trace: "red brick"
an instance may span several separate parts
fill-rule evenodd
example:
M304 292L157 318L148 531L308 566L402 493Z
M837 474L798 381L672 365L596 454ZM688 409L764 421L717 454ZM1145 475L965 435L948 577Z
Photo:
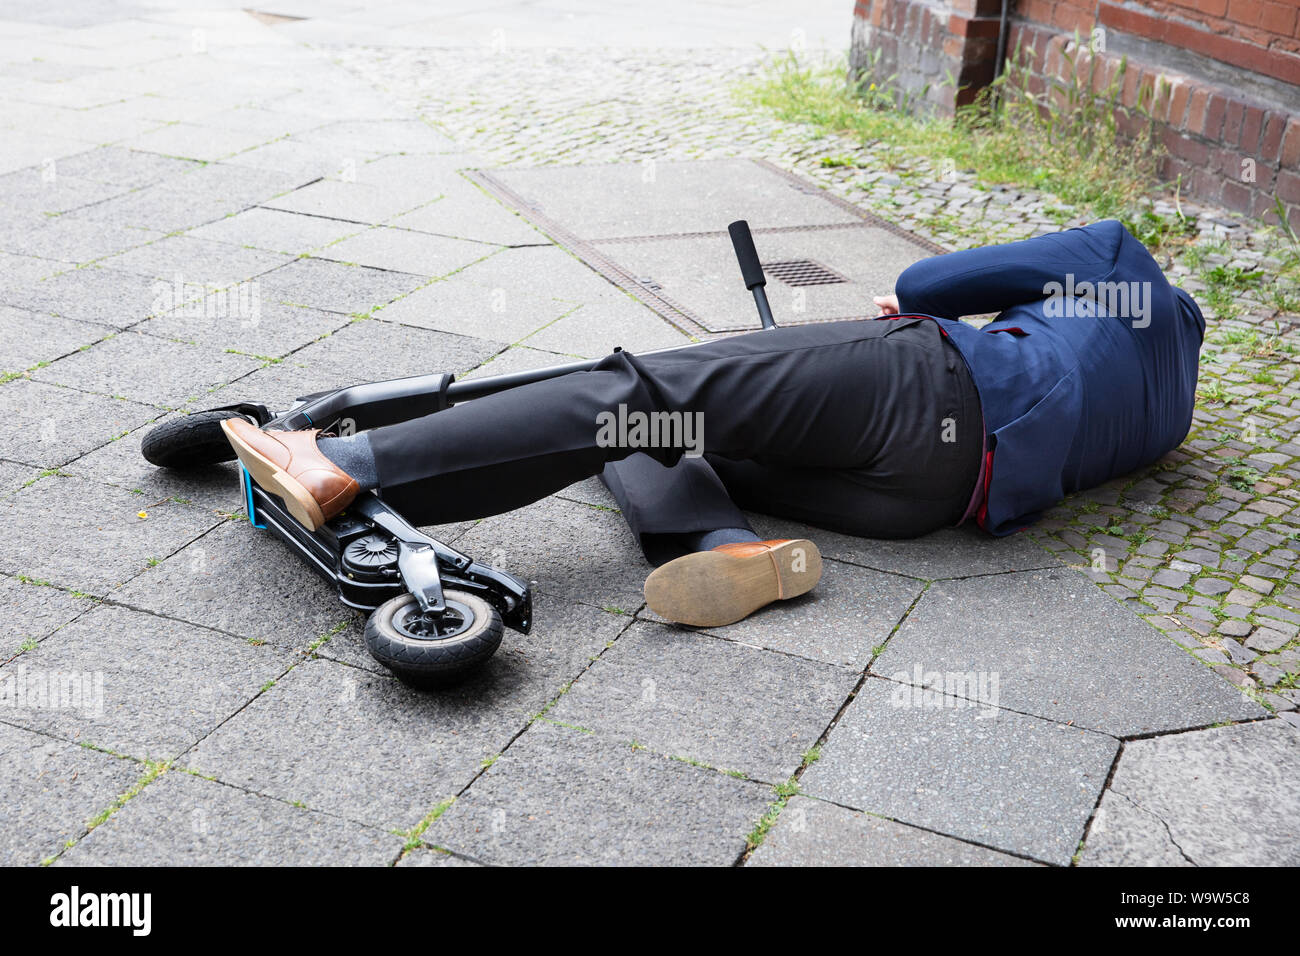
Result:
M1207 138L1214 140L1219 138L1227 106L1227 99L1221 93L1211 93L1207 105L1204 134Z
M1245 110L1244 104L1236 100L1229 100L1227 106L1221 133L1219 137L1225 145L1236 146L1240 143L1242 122Z
M1280 170L1277 176L1275 194L1287 204L1300 204L1300 173L1289 170Z
M1223 184L1220 201L1231 210L1246 213L1251 210L1253 203L1253 194L1251 189L1239 182L1228 181Z
M1256 190L1253 194L1253 199L1251 215L1255 218L1265 222L1275 211L1276 207L1271 191Z
M1197 196L1209 202L1218 202L1223 183L1223 177L1215 173L1202 169L1193 171L1190 182L1191 191Z
M1241 147L1248 152L1255 153L1259 145L1265 112L1260 108L1246 105L1242 121L1241 135L1239 142Z
M968 18L954 14L948 18L947 28L948 32L956 36L991 38L995 40L999 33L1000 21L995 18Z
M1247 65L1247 69L1253 69L1257 72L1261 72L1296 86L1300 86L1300 55L1287 52L1280 49L1274 48L1264 51L1264 59L1260 66Z
M1293 36L1297 27L1298 15L1297 8L1291 4L1279 2L1266 2L1259 24L1262 28L1273 34L1286 37Z
M1164 144L1171 154L1186 161L1192 165L1200 167L1206 165L1210 158L1210 150L1207 145L1197 140L1184 136L1175 135L1172 131L1167 131Z
M1133 106L1137 101L1137 92L1143 78L1143 71L1131 61L1128 61L1121 98L1121 103L1125 106Z
M1237 24L1248 26L1258 25L1263 12L1263 0L1229 0L1227 14L1227 19Z
M1190 101L1187 124L1187 131L1199 135L1203 134L1205 130L1205 120L1209 93L1205 88L1199 87L1193 90Z
M1173 0L1180 5L1212 17L1222 17L1227 11L1227 0Z
M1300 117L1292 117L1287 121L1285 135L1283 139L1279 159L1279 165L1285 169L1294 169L1300 167Z
M1266 114L1263 136L1259 149L1260 158L1267 162L1273 162L1277 160L1287 121L1287 115L1271 111Z
M1180 81L1174 86L1168 114L1169 122L1178 129L1185 129L1187 107L1190 97L1191 88L1186 81Z

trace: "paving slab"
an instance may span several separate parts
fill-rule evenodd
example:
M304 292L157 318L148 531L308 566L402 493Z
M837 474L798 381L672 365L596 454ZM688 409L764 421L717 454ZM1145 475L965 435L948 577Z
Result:
M4 198L5 205L15 210L54 216L122 194L130 188L56 173L59 165L55 163L55 175L51 178L48 171L51 167L44 165L38 169L23 169L0 177L0 193Z
M221 162L211 162L168 181L167 186L201 197L237 200L245 206L272 199L310 182L312 178L290 173L267 170Z
M543 245L550 245L551 239L514 212L482 195L475 195L465 191L459 191L453 195L447 195L390 220L389 225L439 235L513 247Z
M354 154L341 154L332 150L323 150L319 146L287 138L274 141L231 156L224 160L224 164L290 174L306 182L325 176L340 176L381 155L377 149Z
M0 374L30 369L40 363L50 362L99 340L110 332L102 326L22 309L0 306Z
M170 233L185 230L226 217L250 205L246 200L206 195L198 195L178 184L163 183L143 187L132 192L65 214L60 221L70 220L92 227L111 224Z
M884 643L925 586L920 582L894 575L888 575L835 561L825 561L821 583L808 595L772 604L734 625L707 629L711 633L741 643L860 670L866 667L876 648ZM669 623L647 607L639 616L649 620Z
M121 809L60 857L55 865L88 866L389 866L402 850L403 839L385 831L367 827L173 770L153 781Z
M501 646L489 666L497 681L520 683L535 679L537 674L552 673L575 677L583 672L604 645L595 648L583 640L574 640L574 634L597 636L607 643L615 639L628 623L627 618L584 605L544 599L534 603L533 628L527 636L507 629ZM314 656L342 663L382 676L391 676L390 672L370 655L364 639L364 628L367 616L364 612L348 612L345 623L326 634L326 639L315 648Z
M601 357L621 348L635 353L690 344L691 340L682 330L669 324L647 307L627 297L620 299L604 299L581 306L523 340L525 345L590 358Z
M508 348L490 357L485 362L457 379L475 379L564 364L575 360L572 356L516 345ZM613 500L606 490L604 499L593 503L604 504L612 504ZM565 489L560 493L569 495L577 485ZM599 483L598 477L579 484Z
M146 461L141 451L142 440L155 427L180 415L165 415L101 446L60 467L63 473L117 486L133 493L147 511L157 502L173 499L190 504L217 517L238 511L244 506L239 490L237 467L233 462L216 464L202 469L178 470L160 468Z
M1000 574L1011 571L1061 567L1061 562L1024 534L996 538L974 527L944 529L916 539L904 540L868 539L809 527L798 522L758 515L750 519L755 531L763 538L809 537L816 542L823 556L887 572L932 580Z
M907 611L923 587L919 583L897 576L884 574L832 561L824 562L822 582L810 594L770 606L733 625L708 629L711 633L738 642L837 665L863 669ZM644 616L660 619L647 608Z
M282 358L319 338L343 328L351 319L338 313L261 301L257 279L245 287L213 293L201 300L193 300L171 312L142 322L132 330L166 339L227 350L259 358Z
M578 238L589 240L718 231L737 218L748 218L751 227L846 224L862 221L854 214L820 197L818 189L799 190L790 179L745 158L696 162L641 162L490 170L491 175L528 201L533 209L557 221Z
M556 496L570 501L574 501L614 512L620 513L614 497L600 479L596 477L579 482L565 488Z
M355 152L377 149L390 153L430 153L455 149L455 142L420 119L385 119L370 120L346 119L316 127L309 131L293 134L292 139L325 148Z
M199 123L176 122L125 140L122 145L132 149L203 162L214 162L263 144L276 137L261 130L241 130L203 125Z
M0 677L11 674L31 687L58 681L58 700L51 694L42 706L20 708L9 717L12 723L60 737L143 759L172 759L198 741L253 698L267 682L277 679L298 657L275 647L259 646L201 627L119 607L102 606L79 617L17 659L0 667ZM62 682L69 674L81 696L67 696Z
M7 771L0 780L0 866L32 866L62 850L66 841L84 833L88 821L111 804L143 775L143 767L138 762L109 755L0 722L0 757ZM5 705L0 721L8 720L12 709Z
M181 302L171 299L176 290L168 283L164 284L153 278L119 270L96 266L68 271L7 291L8 304L21 307L37 313L46 313L118 329L123 329L149 316L168 311ZM187 295L198 296L201 292L191 291ZM142 237L141 242L150 241L148 237Z
M481 338L503 344L517 342L575 309L575 303L534 295L517 287L492 287L467 281L463 273L433 282L373 313L376 319Z
M546 245L506 249L465 269L461 277L467 281L481 286L504 289L577 304L607 302L627 304L630 296L575 255L557 246Z
M1079 863L1086 866L1176 865L1215 866L1294 866L1300 862L1300 798L1294 782L1300 778L1300 730L1284 721L1273 719L1128 742L1093 823Z
M44 468L60 466L118 437L155 417L159 412L153 407L115 397L91 394L81 390L20 378L0 386L0 412L9 424L4 454L13 460Z
M1123 737L1202 726L1221 721L1265 716L1264 709L1076 572L1065 568L1048 571L1024 572L932 584L872 667L874 673L919 686L945 675L988 675L984 685L1003 707Z
M789 800L764 840L747 861L747 866L856 866L1030 866L1029 861L872 815L801 796L795 796Z
M347 221L374 225L386 222L438 198L439 194L435 186L390 183L383 185L322 179L309 185L267 201L262 205L271 208Z
M551 497L506 514L484 519L457 541L457 548L471 554L493 556L491 563L532 582L537 600L547 596L558 601L584 603L631 615L644 603L643 584L649 569L618 514Z
M888 681L870 678L832 731L820 757L800 778L805 794L1046 863L1068 865L1101 792L1119 742L1108 736L1005 711L995 712L943 694L921 700Z
M640 624L628 630L576 683L549 714L556 720L586 728L620 740L638 742L659 753L688 759L769 782L785 781L799 766L804 753L815 744L859 681L856 672L725 641L712 636L653 624Z
M343 240L317 252L318 257L350 264L391 270L429 277L438 277L448 275L492 254L503 247L383 226L377 226Z
M68 266L64 263L54 260L27 255L21 255L8 252L0 252L0 287L4 292L6 303L14 289L19 289L66 270Z
M259 286L263 300L314 308L348 315L363 315L413 291L428 281L425 277L367 267L346 265L321 259L302 258L259 278Z
M129 393L132 397L165 408L176 408L192 401L198 401L216 389L264 365L263 360L214 348L167 340L133 331L125 331L66 357L32 373L33 379L111 396Z
M443 850L425 845L421 845L405 854L397 863L396 867L476 867L482 865Z
M0 650L0 659L7 660L19 652L21 645L29 641L40 641L96 605L88 598L74 595L55 587L26 582L16 578L0 575L0 621L4 623L0 631L4 635Z
M19 574L100 596L146 568L149 561L164 558L224 519L195 507L170 501L152 501L126 490L77 477L47 476L0 500L0 515L7 532L0 540L0 572ZM138 517L142 509L148 517Z
M336 590L303 564L302 560L274 536L254 528L246 520L230 520L197 539L113 592L114 602L223 631L250 640L264 641L291 650L305 650L311 643L353 620L357 614L338 602ZM238 491L232 488L231 507L237 507Z
M213 396L195 407L209 407L242 399L263 402L273 409L283 409L296 397L348 385L425 374L432 371L465 372L477 366L497 351L499 346L484 340L371 320L358 320L286 357L283 361L264 367Z
M162 237L170 228L161 221L148 226L136 226L113 219L85 218L80 214L86 210L79 210L39 224L0 227L0 248L13 253L59 261L68 265L84 265ZM128 197L119 197L109 202L122 202ZM20 305L24 303L14 301L8 304Z
M57 167L59 174L133 188L138 188L165 181L195 170L201 165L197 162L121 146L106 146L85 151L60 160Z
M453 689L418 693L392 679L324 659L307 660L185 756L186 767L238 786L387 829L411 829L441 802L462 790L477 773L482 762L500 751L572 676L541 667L526 669L499 651L480 675ZM572 634L570 639L594 655L606 641L596 634Z
M172 235L105 260L103 266L171 282L220 289L248 280L292 261L292 256L252 249L189 235ZM190 293L185 299L198 297Z
M0 498L8 496L20 490L23 485L40 477L40 470L34 467L9 461L0 460Z
M894 279L910 265L931 252L915 240L879 227L861 223L838 230L793 230L756 233L754 241L769 279L767 289L776 322L783 325L822 321L871 320L877 311L871 301L872 294L892 287ZM709 233L696 236L675 236L593 243L594 252L615 264L624 275L623 286L635 294L647 286L708 331L755 330L761 327L751 298L746 296L729 237L721 230L734 215L720 209ZM802 273L809 268L828 273L827 281L811 285L801 283Z
M312 252L365 229L365 225L298 213L257 207L245 210L234 215L193 229L187 234L193 238L222 242L239 246L296 256Z
M380 185L395 182L419 182L425 186L431 186L441 195L462 195L470 184L461 171L481 163L474 155L457 152L419 153L412 152L392 153L353 167L356 182Z
M745 838L774 797L770 788L632 748L626 743L541 721L535 723L423 833L425 842L495 865L731 865L745 849Z

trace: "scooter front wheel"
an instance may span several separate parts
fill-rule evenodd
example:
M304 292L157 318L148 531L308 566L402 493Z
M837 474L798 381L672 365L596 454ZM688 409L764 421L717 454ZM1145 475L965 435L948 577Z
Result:
M221 422L233 418L249 418L233 410L215 410L197 412L172 419L156 426L145 435L141 448L143 456L153 465L174 469L194 469L234 460L236 455L221 429Z
M367 646L372 656L404 683L418 689L445 687L461 680L488 660L501 644L504 623L495 608L477 596L457 590L447 590L444 594L445 611L435 614L424 614L412 594L403 594L380 605L369 617L364 631Z

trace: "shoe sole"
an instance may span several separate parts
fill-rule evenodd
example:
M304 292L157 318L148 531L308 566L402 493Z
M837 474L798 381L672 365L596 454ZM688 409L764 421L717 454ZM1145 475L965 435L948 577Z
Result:
M258 452L235 433L228 420L221 423L222 429L241 463L255 482L266 491L281 498L292 517L311 531L315 531L325 524L325 518L319 504L303 485L269 459Z
M822 560L816 545L808 539L795 539L754 555L738 556L716 551L696 552L677 559L656 569L646 580L644 592L649 608L661 617L683 624L700 627L717 627L737 622L762 607L779 599L787 599L807 593L819 582L822 570Z

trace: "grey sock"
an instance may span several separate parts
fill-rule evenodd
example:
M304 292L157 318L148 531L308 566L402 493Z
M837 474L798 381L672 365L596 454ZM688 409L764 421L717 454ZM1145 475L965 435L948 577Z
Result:
M704 532L699 532L683 535L683 540L691 551L707 551L724 544L755 542L762 540L749 529L736 528L725 528Z
M364 431L350 436L334 438L317 438L317 446L322 453L357 482L362 489L374 489L379 484L375 457L368 436Z

